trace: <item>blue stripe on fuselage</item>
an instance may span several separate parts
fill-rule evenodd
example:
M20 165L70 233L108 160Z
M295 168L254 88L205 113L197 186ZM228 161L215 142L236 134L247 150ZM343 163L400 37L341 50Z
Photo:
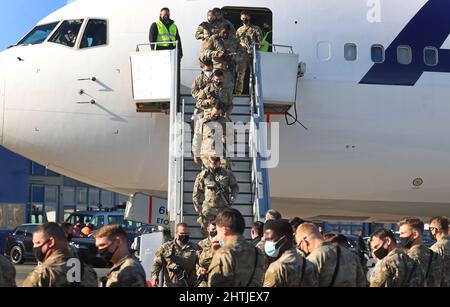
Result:
M450 73L450 50L444 49L440 49L450 33L450 0L429 0L419 11L386 50L386 58L384 63L378 64L374 64L369 71L360 82L360 84L368 84L391 85L414 86L424 72L439 72ZM397 47L401 45L407 45L412 48L413 56L412 63L408 65L399 64L397 60ZM438 65L433 67L425 65L424 60L424 48L430 46L435 47L439 49L439 61Z

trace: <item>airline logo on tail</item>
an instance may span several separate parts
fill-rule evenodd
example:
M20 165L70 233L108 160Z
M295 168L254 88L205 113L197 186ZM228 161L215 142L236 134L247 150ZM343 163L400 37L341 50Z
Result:
M450 1L446 0L429 0L419 11L401 32L386 50L385 61L382 63L374 64L369 71L360 82L361 84L395 85L406 86L414 86L424 72L433 72L450 73L450 50L446 49L440 49L450 34ZM397 59L397 48L402 45L407 45L411 47L412 51L412 63L408 65L400 64ZM429 66L424 63L424 48L433 47L438 48L439 60L437 66Z

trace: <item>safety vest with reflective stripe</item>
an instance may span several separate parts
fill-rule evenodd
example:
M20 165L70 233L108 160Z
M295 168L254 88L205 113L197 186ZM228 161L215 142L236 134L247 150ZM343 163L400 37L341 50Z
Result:
M273 32L271 31L270 31L266 33L262 41L261 40L261 44L260 51L264 52L268 52L270 48L270 43L269 45L268 39L269 35Z
M176 42L177 30L178 32L177 27L174 22L170 27L168 30L166 26L160 19L156 24L157 24L158 30L158 35L156 40L159 44L156 46L167 47L171 45L175 45L175 43L169 43L171 42ZM166 43L164 45L164 42L168 42Z

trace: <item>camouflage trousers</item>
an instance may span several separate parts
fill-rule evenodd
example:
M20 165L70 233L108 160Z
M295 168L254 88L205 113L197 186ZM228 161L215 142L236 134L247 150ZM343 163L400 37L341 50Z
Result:
M237 64L237 73L235 85L235 94L238 95L242 95L242 94L244 90L244 85L246 73L249 68L250 68L250 64L248 60L247 61L243 61Z
M201 216L196 220L201 227L202 234L206 237L209 235L207 230L208 224L212 221L214 221L218 214L228 207L224 206L225 207L211 207L205 204L204 203L202 212Z

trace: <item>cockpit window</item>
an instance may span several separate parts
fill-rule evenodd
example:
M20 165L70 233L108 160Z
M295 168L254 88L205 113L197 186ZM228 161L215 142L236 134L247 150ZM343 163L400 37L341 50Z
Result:
M70 47L74 47L83 22L82 18L81 20L70 20L64 21L58 29L52 36L49 41L60 44Z
M41 25L37 26L18 43L17 45L22 45L39 44L45 41L50 34L58 24L60 22L55 22L49 24Z
M84 34L81 43L80 48L88 48L97 46L106 45L107 43L107 21L105 20L93 19L89 20Z

